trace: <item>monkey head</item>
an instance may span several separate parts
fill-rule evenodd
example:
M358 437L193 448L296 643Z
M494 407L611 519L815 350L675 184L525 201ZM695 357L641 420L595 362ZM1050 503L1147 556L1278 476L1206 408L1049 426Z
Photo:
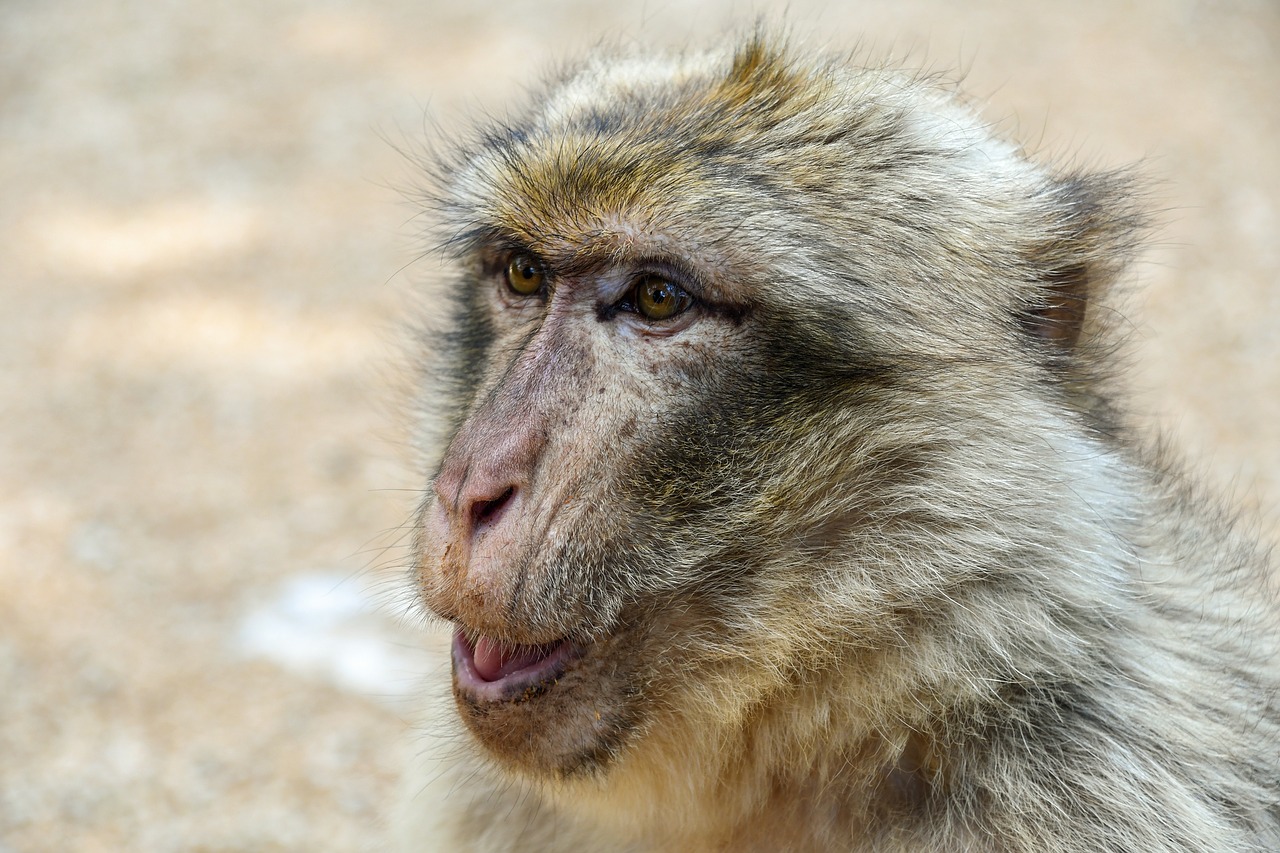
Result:
M556 80L521 116L485 129L442 165L434 199L452 264L446 331L434 337L449 377L443 396L426 404L446 411L447 435L416 524L415 577L429 610L453 624L453 689L461 717L491 758L538 779L607 775L652 741L680 747L683 717L703 707L729 732L780 692L822 677L835 663L893 648L918 623L1004 567L1043 560L1039 532L1061 524L1050 505L1027 512L1047 473L1070 500L1058 458L1088 456L1090 441L1109 427L1092 354L1096 313L1084 311L1126 248L1136 224L1117 182L1048 173L998 137L938 82L891 69L793 57L764 37L731 52L589 63Z

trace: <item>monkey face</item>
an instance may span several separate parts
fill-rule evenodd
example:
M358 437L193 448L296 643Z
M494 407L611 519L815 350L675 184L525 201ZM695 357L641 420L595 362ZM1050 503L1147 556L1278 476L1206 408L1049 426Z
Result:
M488 331L478 347L457 354L485 361L435 479L433 500L422 512L419 571L424 598L433 611L457 623L453 652L455 694L465 719L486 746L502 757L535 770L568 773L601 765L623 745L643 720L640 697L679 639L656 626L674 621L662 615L664 605L685 592L714 553L725 551L725 520L735 512L734 456L749 416L727 419L709 411L713 396L730 393L712 381L707 352L731 352L744 327L743 306L725 302L678 258L652 251L595 262L499 244L482 247L465 284L464 322ZM740 361L739 379L747 380L753 371Z
M532 772L562 776L602 770L662 719L669 697L707 679L753 680L769 655L788 658L792 649L759 650L750 625L792 615L818 578L796 568L771 567L779 550L821 552L859 509L842 496L833 510L810 484L854 479L834 470L866 458L857 430L844 439L813 428L831 420L835 397L851 411L873 408L890 375L870 352L832 354L822 315L805 317L765 297L781 286L773 269L705 267L710 251L679 248L672 232L610 230L595 222L593 231L558 246L548 239L531 245L486 236L460 285L458 362L483 365L455 398L465 412L446 450L419 524L419 580L426 605L457 625L453 645L454 692L463 718L482 744L503 760ZM832 442L851 444L847 453L831 454Z

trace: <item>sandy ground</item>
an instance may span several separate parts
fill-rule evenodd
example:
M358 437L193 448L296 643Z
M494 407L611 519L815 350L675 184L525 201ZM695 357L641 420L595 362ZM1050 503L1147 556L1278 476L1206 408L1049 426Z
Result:
M413 684L440 661L396 615L397 531L411 508L415 483L392 398L400 367L398 320L432 268L414 260L418 222L394 189L414 182L413 168L393 149L420 140L428 122L447 128L518 101L536 68L606 38L665 44L705 41L773 6L732 3L517 2L500 7L459 2L239 0L8 0L0 11L0 851L381 850L386 838L381 816L395 793ZM1114 166L1145 158L1162 224L1135 276L1145 295L1134 307L1138 401L1248 506L1273 507L1260 527L1274 541L1280 493L1280 10L1274 3L1193 1L789 2L796 32L963 69L990 116L1043 155Z

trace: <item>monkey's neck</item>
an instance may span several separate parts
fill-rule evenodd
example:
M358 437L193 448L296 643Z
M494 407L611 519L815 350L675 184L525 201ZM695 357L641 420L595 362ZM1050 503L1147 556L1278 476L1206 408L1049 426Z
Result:
M944 757L931 735L904 725L877 729L831 698L850 689L814 679L787 696L763 703L731 729L724 726L724 719L666 720L655 726L603 783L580 779L557 788L551 796L559 807L622 838L647 838L653 849L697 853L705 851L845 850L852 839L863 838L889 814L899 826L924 813L938 785L944 784Z

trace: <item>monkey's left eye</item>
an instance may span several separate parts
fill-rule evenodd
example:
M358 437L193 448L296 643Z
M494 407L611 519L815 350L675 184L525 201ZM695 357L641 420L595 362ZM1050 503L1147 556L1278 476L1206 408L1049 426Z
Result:
M672 318L688 309L693 303L692 297L675 283L657 276L645 276L635 285L631 302L637 311L647 319L654 321L662 321Z
M518 294L525 296L533 295L539 291L545 281L545 274L541 266L528 256L521 254L512 258L506 270L506 280L509 287Z

